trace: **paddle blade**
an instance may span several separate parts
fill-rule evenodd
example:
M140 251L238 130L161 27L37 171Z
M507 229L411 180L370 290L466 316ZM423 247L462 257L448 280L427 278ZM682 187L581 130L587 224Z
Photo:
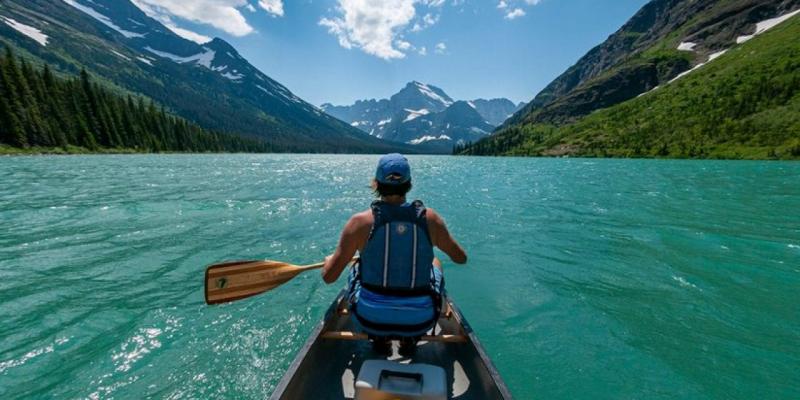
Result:
M205 299L207 304L217 304L234 301L259 294L272 289L290 280L305 269L287 263L266 260L264 261L239 261L212 265L207 268L205 276Z

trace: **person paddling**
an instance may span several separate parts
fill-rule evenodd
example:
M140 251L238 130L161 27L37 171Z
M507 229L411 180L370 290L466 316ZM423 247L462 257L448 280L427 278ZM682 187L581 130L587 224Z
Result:
M458 264L466 264L468 255L450 234L442 217L432 209L426 208L421 201L407 202L406 195L412 188L410 164L404 155L394 153L383 156L379 161L372 187L378 199L372 203L370 209L353 215L345 225L335 252L326 258L322 272L323 279L327 284L335 283L358 250L361 262L352 270L350 277L350 307L361 329L371 337L376 344L386 343L387 339L403 339L404 343L413 342L435 326L440 310L444 284L440 262L434 255L433 248L437 247Z

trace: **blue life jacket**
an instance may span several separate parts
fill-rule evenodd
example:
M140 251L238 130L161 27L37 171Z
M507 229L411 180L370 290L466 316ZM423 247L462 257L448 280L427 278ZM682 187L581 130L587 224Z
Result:
M351 301L356 319L364 332L375 336L395 336L406 337L423 335L435 325L440 311L442 282L441 274L436 274L433 265L434 253L428 230L425 207L420 200L401 205L392 205L379 201L373 202L371 207L374 219L373 227L366 245L360 255L360 265L354 272L351 284Z
M371 207L374 219L373 227L368 240L361 254L361 282L364 287L378 292L398 294L425 293L429 292L432 265L434 257L433 247L429 236L425 208L420 200L400 205L392 205L379 201L373 202Z

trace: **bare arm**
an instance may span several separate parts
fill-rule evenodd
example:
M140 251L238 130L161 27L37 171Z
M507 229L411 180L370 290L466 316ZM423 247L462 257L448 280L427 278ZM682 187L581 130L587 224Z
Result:
M367 216L362 212L353 216L346 224L342 232L339 243L333 255L326 257L322 273L323 280L329 284L334 283L339 277L347 265L352 259L358 249L362 247L368 237L371 226L371 222L367 220Z
M467 261L467 255L463 249L450 234L446 226L444 219L432 209L427 209L427 213L428 227L433 245L439 248L450 257L452 261L458 264L465 264Z

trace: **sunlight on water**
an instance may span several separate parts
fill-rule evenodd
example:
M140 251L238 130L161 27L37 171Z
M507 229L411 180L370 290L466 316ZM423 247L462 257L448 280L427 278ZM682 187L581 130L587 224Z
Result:
M446 265L449 292L461 307L517 398L698 398L777 399L800 398L796 369L800 362L800 317L796 299L800 272L800 163L520 159L412 157L415 185L413 195L440 211L471 256L466 268ZM211 308L203 304L203 271L207 264L223 260L261 258L313 264L331 251L348 216L367 207L371 199L368 184L377 156L205 155L0 158L0 319L0 398L266 398L272 390L341 285L325 286L316 273L302 275L265 296Z

